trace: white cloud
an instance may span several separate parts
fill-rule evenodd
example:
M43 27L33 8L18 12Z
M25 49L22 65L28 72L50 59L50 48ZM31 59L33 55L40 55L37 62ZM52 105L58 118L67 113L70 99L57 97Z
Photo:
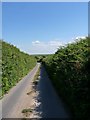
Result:
M52 45L55 46L61 46L63 44L58 40L52 40L54 41L42 42L38 41L34 41L33 40L32 45L34 45L47 46L47 45L52 46Z
M54 46L61 46L62 44L60 41L56 40L55 41L51 41L47 43Z
M75 38L76 40L81 39L85 39L87 37L85 36L78 36Z
M36 40L37 41L33 41L32 44L40 44L40 41Z
M64 45L59 41L61 40L52 40L47 42L37 41L38 40L32 42L32 46L30 48L30 52L31 50L33 54L37 54L35 53L40 54L46 54L55 53L57 51L58 47Z
M25 43L27 44L18 45L18 49L19 48L27 53L32 54L52 54L56 52L60 46L67 46L68 43L73 43L80 39L81 38L85 38L85 36L80 36L82 37L79 36L77 37L75 37L70 40L66 40L68 41L58 39L47 41L42 41L36 40L31 42L33 43L27 43L29 44ZM62 40L63 42L64 43L61 42Z

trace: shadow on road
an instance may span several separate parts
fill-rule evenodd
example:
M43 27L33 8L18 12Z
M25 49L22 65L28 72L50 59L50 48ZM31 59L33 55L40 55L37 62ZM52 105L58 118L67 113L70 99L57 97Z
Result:
M44 67L42 65L41 67L40 78L37 88L37 90L39 93L36 99L37 99L38 103L38 106L36 108L36 112L38 112L40 117L43 118L70 118L69 114L68 113L65 109L64 105L57 94L56 93L56 92L53 87L50 80L49 79L46 72Z

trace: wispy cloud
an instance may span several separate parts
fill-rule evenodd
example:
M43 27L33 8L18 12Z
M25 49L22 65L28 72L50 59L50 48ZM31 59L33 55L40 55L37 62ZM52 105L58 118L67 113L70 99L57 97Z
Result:
M84 39L88 36L78 36L71 39L71 40L66 43L67 44L76 43L74 42L81 40L79 39Z
M37 40L36 41L32 41L32 45L37 45L48 46L46 45L55 46L61 46L63 44L58 40L54 40L46 42L42 42Z
M70 40L67 41L69 42L62 41L64 40L56 39L48 41L44 41L36 40L33 41L29 44L30 43L26 44L22 44L18 45L19 48L27 53L32 54L52 54L56 52L60 46L66 46L68 44L76 42L78 40L80 40L80 38L84 38L83 39L87 37L85 36L79 36L75 37Z
M87 37L85 36L78 36L75 38L76 40L81 39L85 39Z
M34 41L32 41L33 54L34 53L44 54L49 53L47 54L51 53L55 53L57 51L58 47L63 45L64 44L59 41L61 40L52 40L47 42L43 42L38 40Z
M49 45L54 46L61 46L62 44L60 41L56 40L48 42Z
M40 44L40 41L37 40L32 42L33 45L38 44Z

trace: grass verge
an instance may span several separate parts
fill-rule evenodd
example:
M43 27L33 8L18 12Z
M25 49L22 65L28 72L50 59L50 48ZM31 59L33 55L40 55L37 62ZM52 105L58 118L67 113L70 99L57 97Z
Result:
M37 85L40 78L40 68L39 66L38 70L35 75L33 80L33 84L36 85Z

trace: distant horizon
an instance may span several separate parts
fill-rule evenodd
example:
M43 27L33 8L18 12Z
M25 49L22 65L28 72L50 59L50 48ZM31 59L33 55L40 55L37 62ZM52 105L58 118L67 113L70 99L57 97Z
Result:
M29 2L9 2L11 3L5 2L7 3L2 3L2 17L3 21L2 26L2 39L7 42L14 45L22 51L31 55L32 54L53 54L57 51L58 47L62 46L68 43L72 43L77 37L81 37L88 36L88 2L74 2L76 3L70 2L66 2L55 3L57 2L52 3L51 1L51 3L45 2L47 3L39 2L36 3L32 2L33 3Z
M28 53L22 50L15 45L6 41L2 39L0 39L2 41L7 43L8 44L12 45L18 49L22 52L23 52L30 55L51 55L55 54L58 50L59 49L61 49L59 48L67 45L70 44L77 42L75 41L77 40L83 39L89 36L84 36L82 37L77 37L74 39L75 40L71 42L58 47L58 49L53 53Z

